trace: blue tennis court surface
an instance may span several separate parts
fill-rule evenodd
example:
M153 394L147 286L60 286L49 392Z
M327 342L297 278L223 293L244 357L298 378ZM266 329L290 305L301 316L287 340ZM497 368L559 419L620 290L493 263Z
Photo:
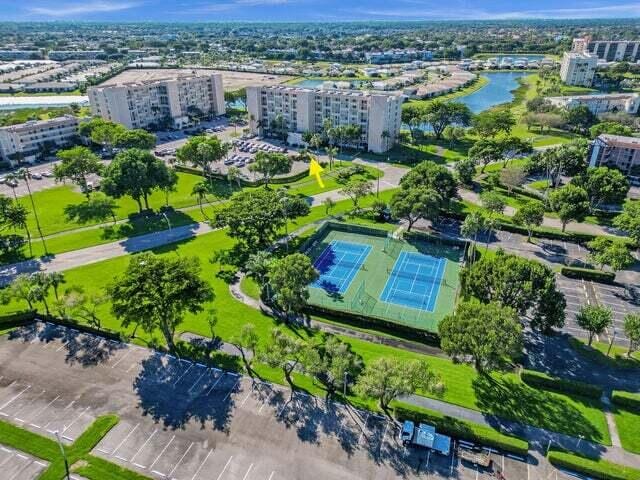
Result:
M414 252L402 251L396 262L380 297L381 301L424 311L432 312L435 307L446 263L445 259Z
M333 240L317 259L314 263L314 267L319 271L320 277L311 285L317 288L321 288L330 293L337 293L341 294L346 291L370 252L371 246L362 244Z

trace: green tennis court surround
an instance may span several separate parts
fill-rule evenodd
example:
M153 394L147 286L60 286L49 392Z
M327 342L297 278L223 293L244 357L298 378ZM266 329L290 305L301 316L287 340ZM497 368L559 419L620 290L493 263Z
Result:
M386 231L369 227L333 222L328 222L301 247L310 257L320 274L320 278L310 286L310 306L400 325L414 329L435 333L440 320L453 311L459 288L459 272L465 248L464 242L449 241L419 233L406 233L403 239L392 238Z

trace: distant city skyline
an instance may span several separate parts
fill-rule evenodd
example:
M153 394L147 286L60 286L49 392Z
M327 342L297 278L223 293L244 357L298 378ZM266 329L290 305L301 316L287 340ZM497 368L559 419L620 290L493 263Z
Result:
M451 0L445 4L435 0L398 0L391 2L384 0L223 0L214 1L180 0L171 3L164 0L64 0L60 1L28 0L17 2L13 0L0 0L1 19L11 21L75 20L90 21L185 21L347 21L370 20L493 20L535 19L640 18L640 2L626 2L622 0L603 0L596 2L570 0L560 3L555 0L524 1L518 0L473 1L469 0Z

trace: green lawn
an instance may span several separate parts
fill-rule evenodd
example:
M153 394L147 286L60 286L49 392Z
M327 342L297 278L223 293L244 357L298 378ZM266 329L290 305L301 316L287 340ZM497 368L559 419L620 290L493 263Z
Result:
M148 478L104 460L100 460L90 455L91 451L100 441L118 422L118 417L114 415L103 415L95 420L77 439L72 445L63 447L71 470L78 471L89 480L143 480ZM62 480L65 476L65 469L64 462L59 446L55 440L37 434L4 421L0 421L0 443L49 462L49 466L37 477L41 480Z
M425 356L398 349L344 337L366 362L382 356L393 356L409 359L425 359L441 377L446 387L443 400L463 406L574 435L581 434L590 439L604 443L610 442L605 419L596 402L533 389L523 384L515 374L496 374L489 377L480 377L467 365L456 364L447 359ZM270 329L275 325L272 319L237 301L230 293L226 282L217 275L221 270L220 265L209 262L214 251L231 247L235 243L222 231L217 231L186 241L156 249L155 253L162 255L196 256L201 260L203 277L207 279L214 289L217 298L205 307L203 313L196 315L188 314L179 329L209 336L209 329L206 317L210 308L215 308L218 318L216 333L224 340L228 340L237 332L240 325L246 323L254 324L263 344L268 342ZM82 285L87 292L102 292L115 277L123 273L129 261L129 257L121 257L65 271L66 286ZM314 207L308 216L290 224L290 229L324 218L326 214L324 207ZM110 314L108 306L102 306L99 311L104 327L117 331L121 329L119 322ZM313 393L322 394L322 390L307 377L297 376L299 385ZM259 373L269 380L284 383L281 373L260 366ZM7 305L0 306L0 313L6 313L26 308L23 302L14 301ZM340 214L351 209L351 201L341 201L331 213ZM142 334L138 341L143 343L154 338L162 345L161 336L157 332L152 335ZM314 333L297 328L295 333L305 338ZM380 194L387 201L394 191L385 191ZM371 403L363 399L351 398L355 401L367 406ZM373 202L372 196L364 204ZM133 326L126 333L132 333ZM222 270L230 268L223 265Z
M617 429L622 445L624 449L634 453L640 454L640 411L635 411L618 406L614 406L614 416Z

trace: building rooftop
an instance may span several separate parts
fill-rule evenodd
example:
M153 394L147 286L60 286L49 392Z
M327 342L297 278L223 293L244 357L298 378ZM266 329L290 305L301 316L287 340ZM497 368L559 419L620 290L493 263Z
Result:
M64 116L56 117L51 119L43 120L34 120L28 121L24 123L2 127L0 127L0 130L4 131L15 132L35 127L43 126L70 120L77 120L76 116L70 115L62 115Z
M636 137L623 136L619 135L605 134L598 135L598 139L606 143L607 145L622 148L640 149L640 138Z
M365 91L349 89L325 88L311 88L291 86L281 85L274 85L270 86L262 86L261 88L272 90L284 91L293 93L316 92L335 94L342 96L365 97L378 95L392 97L399 96L399 94L394 92L374 91Z

